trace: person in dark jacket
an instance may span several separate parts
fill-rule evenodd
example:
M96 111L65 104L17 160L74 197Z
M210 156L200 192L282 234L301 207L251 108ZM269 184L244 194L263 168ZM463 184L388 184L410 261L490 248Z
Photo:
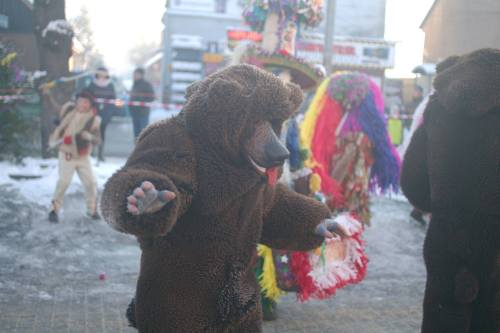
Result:
M130 102L142 102L149 103L155 100L154 90L151 84L144 79L145 72L143 68L138 68L134 71L133 76L134 81L130 97ZM150 106L140 105L131 105L129 108L133 123L134 135L136 141L141 131L147 126L149 122Z
M116 95L114 86L111 81L109 73L107 69L103 67L99 67L95 74L94 79L88 87L88 89L96 99L103 99L112 100L116 99ZM115 105L111 102L98 102L97 105L98 114L101 119L100 131L102 140L98 148L98 158L100 161L104 161L104 155L103 148L105 141L105 133L107 125L110 123L113 113L115 109Z

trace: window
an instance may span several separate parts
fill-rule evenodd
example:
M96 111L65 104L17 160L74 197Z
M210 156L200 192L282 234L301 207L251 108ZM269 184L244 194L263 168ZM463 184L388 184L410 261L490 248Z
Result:
M215 0L215 12L218 13L226 13L227 1L228 0Z

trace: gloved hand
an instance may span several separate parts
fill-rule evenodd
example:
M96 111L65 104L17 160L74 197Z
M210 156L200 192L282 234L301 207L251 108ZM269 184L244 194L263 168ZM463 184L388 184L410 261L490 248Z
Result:
M144 181L140 187L135 188L132 194L127 199L127 211L133 215L140 215L150 213L154 213L158 211L162 208L168 203L176 198L175 193L167 190L162 191L158 191L152 183L148 181Z
M326 219L316 226L315 231L314 231L316 235L324 237L330 239L337 237L345 238L349 235L348 231L341 224L337 222L333 219Z

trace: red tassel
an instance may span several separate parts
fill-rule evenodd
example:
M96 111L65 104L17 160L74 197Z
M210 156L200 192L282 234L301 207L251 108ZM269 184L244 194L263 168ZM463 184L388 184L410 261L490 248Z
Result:
M308 275L311 270L311 266L309 261L307 252L293 252L292 257L291 268L296 280L299 287L299 292L297 293L297 297L300 302L304 302L309 299L310 295L317 293L317 287L314 282L312 278Z
M331 158L335 152L336 144L336 137L335 132L342 118L343 114L342 107L326 94L325 99L325 103L321 112L316 121L315 129L311 146L311 153L314 160L319 164L313 169L322 179L321 189L324 194L332 199L328 203L331 209L342 207L345 202L341 186L330 176L330 172Z

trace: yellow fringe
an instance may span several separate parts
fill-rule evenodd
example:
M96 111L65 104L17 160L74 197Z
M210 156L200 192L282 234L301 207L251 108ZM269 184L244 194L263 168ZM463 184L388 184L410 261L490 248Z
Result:
M317 120L323 108L325 101L325 94L329 83L331 79L327 77L321 84L318 88L310 104L306 113L303 121L300 127L300 139L301 147L310 151ZM315 163L311 155L305 163L306 167L313 168Z
M314 173L310 176L309 183L309 189L311 193L315 193L320 191L321 189L321 180L320 176L316 173Z
M262 274L258 278L261 289L266 297L276 302L284 292L280 289L277 284L275 267L272 253L272 249L264 245L260 244L257 246L258 255L263 258L263 270Z
M17 54L16 52L12 52L8 54L3 58L1 59L0 64L2 66L6 66L8 65L16 58Z
M321 84L318 88L310 104L306 113L303 121L300 127L300 134L301 146L306 149L310 149L315 127L316 121L322 109L322 105L324 102L324 95L330 81L330 78L326 78Z

